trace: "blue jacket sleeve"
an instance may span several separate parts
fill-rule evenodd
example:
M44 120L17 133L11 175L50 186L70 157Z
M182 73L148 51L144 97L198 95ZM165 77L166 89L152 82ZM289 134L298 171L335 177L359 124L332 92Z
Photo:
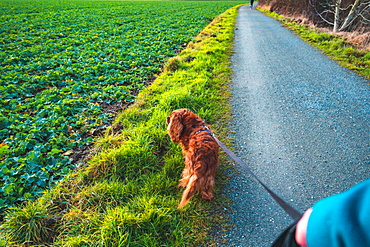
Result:
M313 210L309 219L307 230L307 241L308 247L351 247L370 246L370 179L355 186L347 191L321 200L314 205Z

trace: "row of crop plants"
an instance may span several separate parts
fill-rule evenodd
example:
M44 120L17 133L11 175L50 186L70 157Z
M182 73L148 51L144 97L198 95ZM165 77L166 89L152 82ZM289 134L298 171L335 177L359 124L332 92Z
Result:
M92 144L95 137L111 123L115 113L106 109L118 103L121 107L134 101L136 93L152 78L161 71L162 65L169 57L173 56L216 16L237 3L230 1L196 1L192 2L172 1L155 2L95 1L70 0L66 1L40 0L29 1L13 0L0 1L0 209L0 213L6 208L24 200L35 198L78 165L72 155L82 147Z

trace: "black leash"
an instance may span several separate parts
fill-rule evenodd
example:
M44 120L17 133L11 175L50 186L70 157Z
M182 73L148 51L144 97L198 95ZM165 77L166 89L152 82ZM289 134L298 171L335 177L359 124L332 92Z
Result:
M232 158L252 175L265 189L275 200L284 210L292 219L296 221L300 219L302 216L302 214L291 206L277 195L270 189L252 172L248 166L227 147L222 142L218 140L216 136L207 128L209 130L207 130L213 137L221 148Z

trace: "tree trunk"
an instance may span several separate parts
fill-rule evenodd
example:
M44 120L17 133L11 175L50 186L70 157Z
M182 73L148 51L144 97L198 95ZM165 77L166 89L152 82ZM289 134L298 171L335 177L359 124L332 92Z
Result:
M342 31L348 27L351 23L357 16L357 10L358 6L365 0L356 0L354 4L353 4L349 14L348 15L344 21L342 25L339 30L340 31Z
M334 24L334 26L333 31L336 32L338 31L340 22L340 9L341 1L343 0L336 0L335 7Z

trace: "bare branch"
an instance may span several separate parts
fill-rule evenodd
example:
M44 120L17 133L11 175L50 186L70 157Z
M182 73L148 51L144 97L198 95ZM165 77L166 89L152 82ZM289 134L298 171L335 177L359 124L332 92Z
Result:
M309 3L315 11L318 16L325 22L330 25L334 25L334 24L333 20L331 20L325 17L324 14L330 13L331 14L335 13L329 8L328 8L320 13L317 9L315 3L315 1L314 0L310 0Z
M339 30L340 31L342 31L346 29L353 23L356 18L360 16L361 9L360 8L361 3L364 3L364 0L355 0L349 13L343 22ZM334 27L334 32L336 32L335 28Z

